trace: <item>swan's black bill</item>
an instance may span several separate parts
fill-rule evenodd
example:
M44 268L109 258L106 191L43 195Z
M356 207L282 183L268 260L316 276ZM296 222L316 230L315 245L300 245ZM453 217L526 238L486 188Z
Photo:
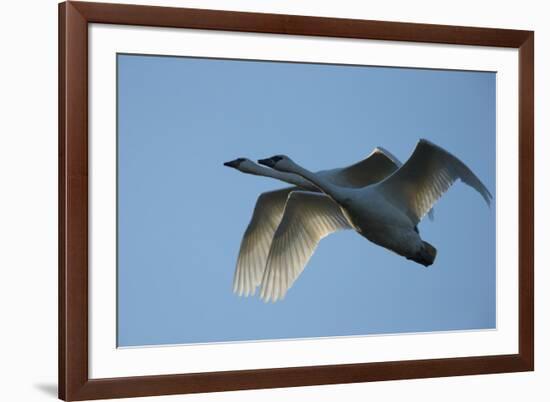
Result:
M262 159L258 160L258 163L265 166L272 168L276 165L276 163L282 159L284 159L280 156L274 156L270 158Z
M237 158L237 159L230 161L224 163L224 166L232 167L233 168L238 168L239 165L247 159L244 158Z

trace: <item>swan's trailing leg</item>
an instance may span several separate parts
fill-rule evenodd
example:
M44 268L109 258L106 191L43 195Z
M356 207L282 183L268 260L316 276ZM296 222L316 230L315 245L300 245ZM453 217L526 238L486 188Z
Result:
M437 249L427 242L423 240L422 245L419 251L415 255L411 257L407 257L407 259L412 260L427 267L433 264L437 254Z

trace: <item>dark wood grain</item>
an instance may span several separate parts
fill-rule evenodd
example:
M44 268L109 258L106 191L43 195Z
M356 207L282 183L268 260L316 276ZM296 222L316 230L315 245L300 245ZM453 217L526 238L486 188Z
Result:
M534 34L532 33L519 48L519 184L519 323L519 353L525 363L532 371L534 367Z
M88 140L88 119L87 22L83 15L70 3L60 4L60 23L61 37L63 41L60 45L60 80L61 86L59 116L60 120L59 133L60 160L59 165L59 223L60 243L59 266L59 318L60 322L59 369L59 395L67 400L75 399L88 381Z
M65 115L66 117L65 106L66 73L65 62L66 54L65 47L66 37L65 32L66 8L64 4L59 7L58 20L58 131L58 217L59 221L58 226L58 274L58 382L59 398L64 399L66 394L65 391L67 385L66 380L66 366L65 362L66 350L66 328L67 320L65 316L65 311L66 301L65 294L68 289L66 285L65 276L66 271L65 252L66 248L65 239L66 232L65 227L66 219L65 215L66 207L66 188L65 184L66 166L65 161L66 151L65 140L66 132Z
M110 397L138 397L143 396L225 391L264 388L288 387L390 380L437 377L477 374L499 373L529 370L518 355L497 356L423 360L377 363L320 366L207 373L135 377L90 380L82 390L77 399L94 399Z
M74 2L75 6L84 14L89 22L108 22L114 24L184 28L300 35L349 38L424 42L506 47L519 47L529 35L528 31L511 30L409 23L302 16L209 10L151 6L130 6L119 4L102 4L100 8L97 3Z
M534 370L534 230L534 33L527 31L311 17L95 3L66 2L59 5L59 398L66 400L76 400L282 387L464 375ZM316 36L506 47L519 49L519 262L519 353L513 355L479 356L460 358L303 367L102 379L89 379L88 372L88 73L88 23L101 23Z

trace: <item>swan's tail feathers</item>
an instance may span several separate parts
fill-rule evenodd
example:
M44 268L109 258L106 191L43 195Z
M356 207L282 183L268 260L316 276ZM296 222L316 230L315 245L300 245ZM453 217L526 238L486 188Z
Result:
M427 242L423 241L423 244L420 250L413 256L409 258L414 261L427 267L433 264L437 254L437 249Z

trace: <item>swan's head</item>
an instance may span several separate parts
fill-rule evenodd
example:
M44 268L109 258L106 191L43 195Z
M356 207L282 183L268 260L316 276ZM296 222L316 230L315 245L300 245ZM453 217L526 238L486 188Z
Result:
M231 167L237 169L239 169L239 166L248 159L244 158L238 158L231 161L225 162L224 165L225 166Z
M294 164L288 156L284 155L276 155L269 158L263 159L258 160L258 163L262 165L267 166L276 170L287 172L293 168Z
M255 173L257 169L256 168L256 164L249 159L245 158L237 158L237 159L230 161L224 163L224 166L227 166L238 170L245 173Z

